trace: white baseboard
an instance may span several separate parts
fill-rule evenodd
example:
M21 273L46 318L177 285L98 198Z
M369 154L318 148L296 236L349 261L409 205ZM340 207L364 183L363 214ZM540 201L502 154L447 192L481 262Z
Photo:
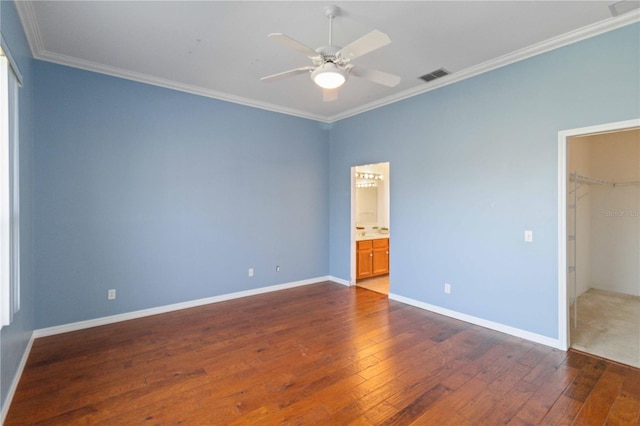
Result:
M49 336L104 325L168 312L215 303L245 297L296 287L313 284L326 281L334 281L335 279L330 276L324 276L309 279L264 287L200 299L168 305L136 311L99 318L56 326L35 330L33 333L34 338Z
M415 300L405 297L390 293L389 298L396 301L423 309L476 325L525 339L537 343L559 349L565 350L561 345L559 339L555 339L527 331L473 316Z
M347 280L346 280L332 276L329 276L328 279L329 280L345 286L351 286L350 282Z
M30 338L25 349L22 357L10 386L0 414L0 425L3 425L10 408L12 400L14 396L28 359L35 337L32 332Z

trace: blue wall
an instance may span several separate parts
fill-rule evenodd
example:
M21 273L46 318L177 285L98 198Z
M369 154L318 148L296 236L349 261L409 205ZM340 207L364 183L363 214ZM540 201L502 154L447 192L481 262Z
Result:
M389 161L391 192L391 293L553 338L558 338L558 299L557 134L561 130L640 117L640 25L635 24L382 108L335 123L330 136L330 274L349 280L350 166ZM534 243L523 243L524 229L534 230ZM446 295L443 291L444 282L452 283L452 294Z
M0 1L0 25L1 31L23 75L23 87L19 90L20 120L20 180L21 184L20 197L21 222L21 308L10 325L3 327L0 334L0 405L4 407L8 391L13 381L34 327L35 286L34 281L34 242L33 223L34 207L33 136L32 97L32 60L30 50L13 2Z
M328 275L328 131L319 123L35 60L36 174L36 210L37 329L294 281ZM107 301L107 289L117 288L117 300ZM250 266L256 270L253 278L247 277Z

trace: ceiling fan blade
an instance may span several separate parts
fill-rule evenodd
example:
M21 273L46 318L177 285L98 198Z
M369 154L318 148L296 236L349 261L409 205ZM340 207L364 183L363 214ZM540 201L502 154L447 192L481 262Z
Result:
M277 41L283 45L304 54L310 58L318 57L320 54L313 49L290 37L284 34L280 33L272 33L268 35L268 37Z
M308 66L304 67L298 68L267 76L261 78L262 81L270 82L277 81L281 79L289 77L311 71L315 69L313 66Z
M391 43L391 40L388 35L378 30L374 30L342 48L337 54L346 60L350 60L366 54L372 51Z
M323 92L323 101L326 102L331 102L337 100L338 96L338 89L323 89L322 94Z
M394 87L400 83L401 77L391 74L376 70L363 69L359 67L355 67L351 69L350 74L357 77L366 79L375 83L383 85L389 87Z

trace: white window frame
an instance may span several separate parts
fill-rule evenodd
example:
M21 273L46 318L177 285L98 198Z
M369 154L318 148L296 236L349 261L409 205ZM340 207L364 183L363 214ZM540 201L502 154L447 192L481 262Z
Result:
M0 49L0 327L8 325L13 321L13 316L20 310L20 204L19 195L20 191L19 174L19 117L18 91L21 81L21 75L12 57L3 37Z

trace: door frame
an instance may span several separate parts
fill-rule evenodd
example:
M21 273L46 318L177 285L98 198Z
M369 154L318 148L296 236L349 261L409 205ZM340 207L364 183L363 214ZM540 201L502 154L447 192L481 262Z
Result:
M356 168L360 166L352 166L350 175L351 177L350 185L351 191L351 206L350 213L351 211L350 228L350 278L349 283L351 287L356 285L356 246L356 193L355 189L356 181Z
M558 328L559 349L568 350L570 343L569 337L570 323L568 304L567 267L567 182L568 142L571 137L625 130L626 129L640 127L640 118L629 120L609 123L565 130L558 132Z

